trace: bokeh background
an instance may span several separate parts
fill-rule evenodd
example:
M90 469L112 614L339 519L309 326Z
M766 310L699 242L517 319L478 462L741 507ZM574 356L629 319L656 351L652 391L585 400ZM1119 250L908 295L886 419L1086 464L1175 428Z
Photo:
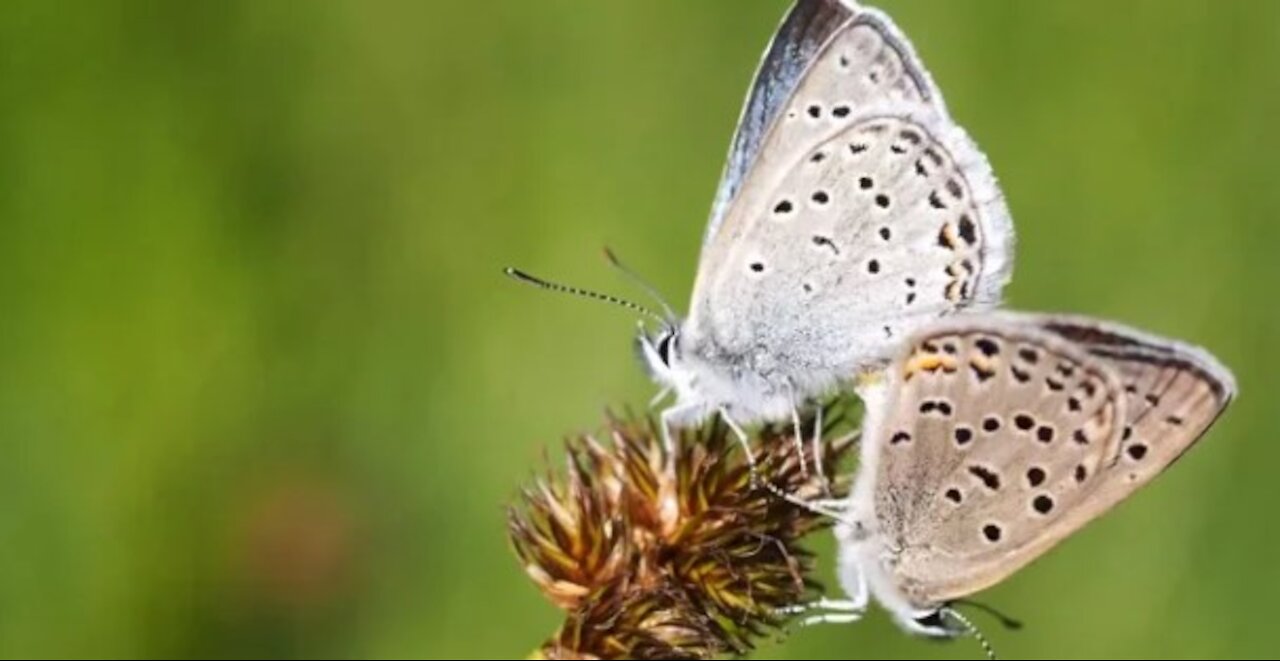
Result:
M0 7L0 656L523 657L557 625L558 614L523 576L505 541L503 507L565 433L595 428L606 405L643 405L653 391L629 348L635 320L621 311L519 287L499 274L508 263L583 285L633 294L599 256L607 243L682 305L692 281L702 228L738 109L759 55L788 2L775 0L393 2L381 0L55 3L15 0ZM1020 236L1012 305L1104 315L1206 345L1237 371L1244 395L1202 444L1154 485L985 597L1030 623L1021 633L986 628L1006 657L1266 657L1278 653L1273 604L1280 582L1275 392L1280 391L1280 256L1280 4L1266 0L1069 2L883 0L914 40L958 117L990 155L1006 190ZM759 658L980 658L971 642L942 645L906 638L878 613L859 625L810 629L761 650Z

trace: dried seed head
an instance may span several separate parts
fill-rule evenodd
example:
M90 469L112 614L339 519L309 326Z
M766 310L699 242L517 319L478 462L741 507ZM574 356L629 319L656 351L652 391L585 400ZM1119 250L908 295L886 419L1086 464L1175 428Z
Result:
M629 415L607 419L608 443L584 436L568 442L564 475L545 475L522 493L521 504L509 510L508 526L515 551L528 574L553 603L567 611L567 621L540 652L546 658L702 659L750 650L756 640L781 624L778 611L813 596L816 585L809 579L812 557L798 545L803 536L828 524L825 519L751 485L750 470L730 431L717 421L683 433L674 476L666 470L659 429L651 419ZM760 476L782 490L804 497L818 497L828 486L806 473L801 465L813 466L812 456L797 457L791 424L761 429L752 440ZM852 446L852 436L824 443L823 466L837 466ZM828 412L827 438L840 425L839 417ZM847 485L839 481L829 487L838 496Z

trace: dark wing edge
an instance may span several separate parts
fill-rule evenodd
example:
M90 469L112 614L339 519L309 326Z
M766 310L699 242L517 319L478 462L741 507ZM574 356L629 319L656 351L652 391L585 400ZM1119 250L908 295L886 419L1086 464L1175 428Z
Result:
M714 202L711 217L705 232L704 242L714 234L747 173L769 128L785 103L793 94L802 76L822 47L853 15L853 10L841 0L798 0L787 15L773 37L757 70L748 96L742 110Z

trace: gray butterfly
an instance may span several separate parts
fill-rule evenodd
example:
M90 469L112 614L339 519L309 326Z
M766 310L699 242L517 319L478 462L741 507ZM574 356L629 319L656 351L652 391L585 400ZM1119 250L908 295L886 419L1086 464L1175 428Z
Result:
M880 383L863 389L867 404L860 470L837 527L839 578L849 600L822 603L832 611L820 619L855 621L873 596L908 631L948 637L973 627L947 605L998 583L1131 495L1185 453L1223 412L1237 391L1232 374L1203 350L1113 324L1085 318L991 312L937 323L910 337Z
M980 309L996 305L1011 271L1012 223L985 157L950 118L941 97L909 42L884 13L838 0L799 0L787 15L767 51L745 105L706 232L688 319L671 319L654 335L642 332L637 343L656 381L677 399L663 414L664 426L696 423L718 412L740 433L737 423L794 418L797 406L885 363L904 336L924 324L967 308Z
M642 329L636 344L654 379L677 400L662 413L664 437L671 451L670 426L695 424L718 412L746 443L739 424L798 417L796 407L882 366L905 335L922 325L962 310L996 306L1012 269L1013 225L987 160L951 118L931 78L904 35L884 13L843 0L798 0L785 18L765 54L744 107L707 226L688 318L681 320L668 308L660 330L652 334ZM544 287L605 299L647 312L633 303L544 281L510 269L512 275Z

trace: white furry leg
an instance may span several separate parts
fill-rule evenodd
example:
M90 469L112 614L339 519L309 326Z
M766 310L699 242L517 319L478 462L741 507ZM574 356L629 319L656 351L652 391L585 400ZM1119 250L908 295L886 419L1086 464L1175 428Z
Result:
M828 498L830 499L817 499L805 501L806 505L813 508L824 510L843 515L847 510L849 506L848 499Z
M718 411L722 419L735 435L747 460L750 472L752 484L754 485L760 482L757 470L757 464L754 455L750 446L750 442L745 432L729 415L726 408L722 407Z
M681 406L673 405L663 410L660 416L662 440L668 463L674 467L679 451L677 442L672 430L678 420L686 421L695 413L699 419L703 416L700 408L695 406Z
M807 627L828 624L835 624L839 625L852 623L860 621L863 617L863 613L822 613L803 618L800 622L800 627Z
M817 500L809 501L786 492L767 480L761 479L756 462L750 446L750 442L744 430L729 415L726 409L721 407L719 411L720 416L735 435L747 459L752 487L763 487L774 495L796 506L812 513L831 518L836 521L851 524L845 513L846 503L840 500Z
M824 408L820 405L816 408L815 416L814 431L811 441L811 450L816 474L819 478L824 494L830 496L830 481L826 475L823 463L823 457L824 453L822 444L823 418Z
M791 411L793 426L793 441L794 447L801 471L801 477L807 481L809 476L808 463L805 459L804 452L804 439L798 410L796 405L793 400Z
M656 408L672 391L672 387L664 387L650 400L649 405L650 408Z
M676 451L674 441L671 430L671 419L676 410L669 408L664 410L660 416L661 433L666 461L669 465L674 464Z
M865 615L866 605L865 601L860 602L856 600L833 600L825 598L821 598L813 602L791 606L780 611L784 615L800 615L805 616L799 621L800 626L805 627L823 624L846 624L858 621Z
M802 604L797 604L780 609L779 613L788 615L809 614L821 610L845 613L854 612L864 612L867 604L852 599L836 600L822 597L816 600Z

